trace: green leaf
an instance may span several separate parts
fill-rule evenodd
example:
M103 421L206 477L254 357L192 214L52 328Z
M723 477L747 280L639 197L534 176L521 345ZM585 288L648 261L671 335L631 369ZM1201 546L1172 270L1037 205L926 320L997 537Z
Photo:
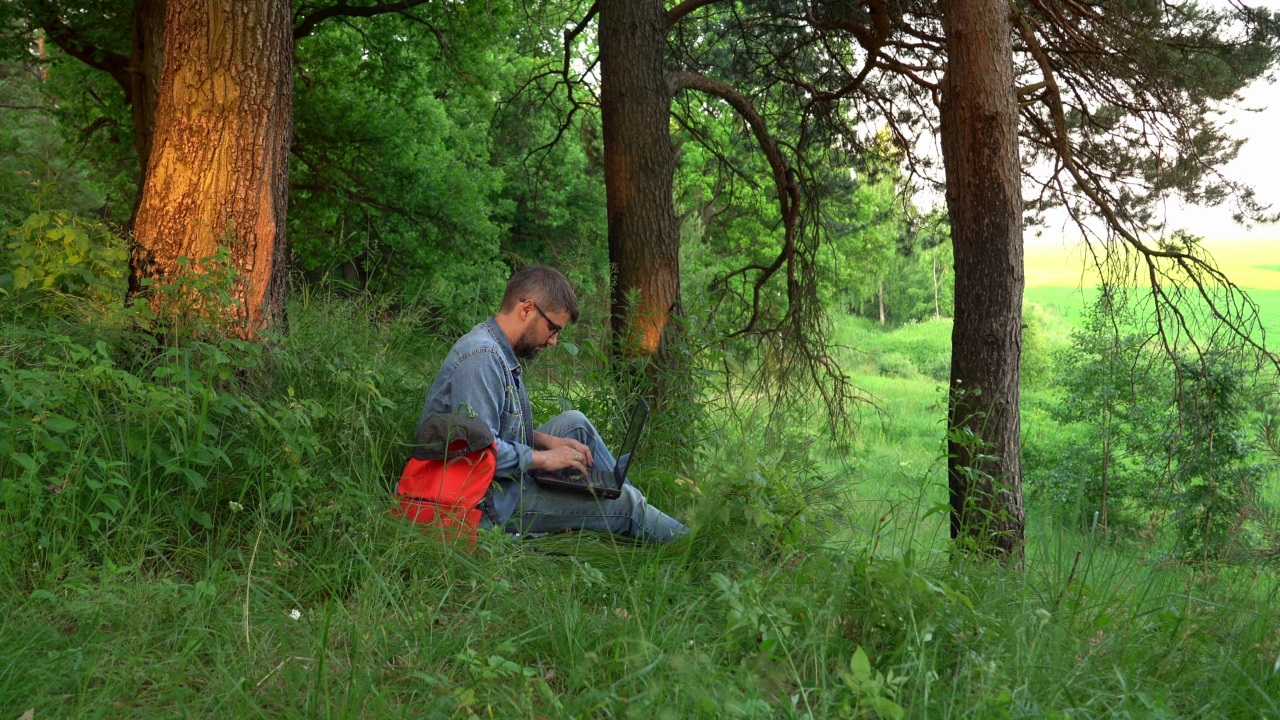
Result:
M881 717L888 718L892 720L901 720L905 714L903 708L896 703L884 697L874 697L869 699L869 703L872 707Z
M55 433L62 434L70 431L79 426L79 423L63 416L55 414L50 414L44 424L47 429Z
M15 290L20 290L25 288L32 282L32 273L25 267L19 266L13 269L13 285Z
M123 506L121 502L118 499L111 495L103 495L101 498L101 502L111 510L113 514L117 514L122 510Z
M951 509L950 503L939 503L930 507L921 517L922 520L936 514L948 513Z
M868 679L871 677L871 665L868 657L863 649L859 646L855 651L850 661L850 668L853 679L859 683Z
M183 467L182 472L193 490L199 490L205 487L207 483L203 475L192 469Z
M29 454L20 452L10 453L9 457L30 472L36 471L38 466L36 462Z

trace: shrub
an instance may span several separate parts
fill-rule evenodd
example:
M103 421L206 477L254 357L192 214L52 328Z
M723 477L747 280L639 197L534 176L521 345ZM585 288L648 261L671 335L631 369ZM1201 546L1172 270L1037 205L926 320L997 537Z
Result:
M114 233L104 224L86 220L66 211L34 211L20 225L7 231L6 253L0 261L0 287L18 294L43 289L87 298L105 303L120 303L123 299L126 287L128 252L125 241Z
M907 355L897 352L887 352L875 357L875 367L878 374L886 377L913 378L920 376L916 366Z
M812 449L816 437L804 435L804 426L798 426L776 441L762 444L751 439L766 434L763 417L744 418L742 427L734 431L720 430L702 447L694 465L704 469L705 474L693 481L702 501L695 524L702 525L702 537L722 537L726 542L740 546L743 538L752 538L749 545L761 554L770 554L811 543L817 533L825 531L824 521L835 507L847 479L830 476L824 470Z

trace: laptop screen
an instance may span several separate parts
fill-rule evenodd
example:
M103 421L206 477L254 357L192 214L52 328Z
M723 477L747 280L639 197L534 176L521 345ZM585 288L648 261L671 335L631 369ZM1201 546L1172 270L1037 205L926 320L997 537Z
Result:
M619 448L614 473L616 482L620 487L625 478L649 412L649 405L643 398L639 398L636 402L623 444Z

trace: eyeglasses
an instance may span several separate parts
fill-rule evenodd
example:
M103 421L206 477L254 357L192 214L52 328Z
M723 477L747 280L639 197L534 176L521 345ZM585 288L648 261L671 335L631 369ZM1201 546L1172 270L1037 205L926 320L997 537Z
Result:
M549 340L557 337L564 327L552 321L542 309L538 306L536 302L533 302L533 306L538 313L546 322L549 327L552 331L548 339Z

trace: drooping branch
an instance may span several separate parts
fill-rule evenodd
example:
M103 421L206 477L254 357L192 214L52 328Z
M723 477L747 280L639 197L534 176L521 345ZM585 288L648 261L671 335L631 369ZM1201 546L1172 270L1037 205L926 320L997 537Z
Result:
M794 173L762 117L748 98L728 83L696 73L687 71L667 74L666 82L672 96L685 89L696 90L722 99L735 109L751 129L771 169L778 196L779 208L784 227L783 247L777 258L769 266L751 265L741 269L720 280L724 282L735 275L755 270L760 273L754 284L751 318L738 334L753 331L759 314L760 295L765 284L785 264L790 264L794 259L796 251L796 227L801 208L799 187Z
M1101 190L1093 172L1077 163L1068 130L1065 107L1054 64L1040 42L1031 20L1011 3L1014 26L1041 73L1044 92L1037 98L1047 106L1052 123L1051 127L1044 128L1058 160L1073 180L1077 189L1084 194L1101 215L1111 231L1139 253L1146 267L1149 285L1156 300L1156 321L1167 352L1173 353L1175 349L1168 345L1164 317L1165 307L1175 316L1177 327L1190 332L1190 323L1162 283L1161 277L1168 277L1168 271L1159 269L1158 259L1171 260L1194 285L1198 296L1205 302L1211 315L1241 341L1280 366L1280 361L1242 325L1242 317L1228 318L1205 280L1222 288L1230 295L1238 293L1244 297L1241 312L1247 307L1256 320L1258 307L1218 268L1207 259L1192 252L1171 247L1154 248L1142 241L1121 217L1121 213ZM1192 336L1189 340L1199 348Z
M589 25L599 11L599 0L595 0L582 19L573 28L564 30L563 41L563 63L562 74L565 82L568 86L573 42ZM571 89L569 98L572 100Z
M845 85L837 90L814 94L810 103L825 102L846 98L864 83L871 70L876 67L881 54L882 49L892 34L893 19L886 0L867 0L866 5L869 11L871 21L869 25L864 25L847 16L819 18L812 5L806 8L806 19L814 28L824 31L836 31L845 32L853 36L866 53L866 58L860 71Z
M552 100L558 87L563 86L568 109L558 124L550 140L525 154L521 165L526 165L531 158L538 157L539 169L550 155L550 151L558 145L568 131L573 127L576 115L586 107L575 94L575 86L581 83L581 77L590 74L599 62L598 55L578 78L573 76L572 63L574 42L589 26L599 13L599 0L595 0L581 19L571 28L566 29L563 34L563 55L559 70L548 65L540 72L530 77L512 96L512 101L531 89L540 87L540 81L546 78L559 76L550 89L543 93L544 100Z
M359 5L351 5L345 0L339 0L335 5L319 8L307 13L296 16L293 36L295 40L310 35L320 23L330 18L343 17L369 17L392 13L402 13L431 0L403 0L395 2L363 6Z

